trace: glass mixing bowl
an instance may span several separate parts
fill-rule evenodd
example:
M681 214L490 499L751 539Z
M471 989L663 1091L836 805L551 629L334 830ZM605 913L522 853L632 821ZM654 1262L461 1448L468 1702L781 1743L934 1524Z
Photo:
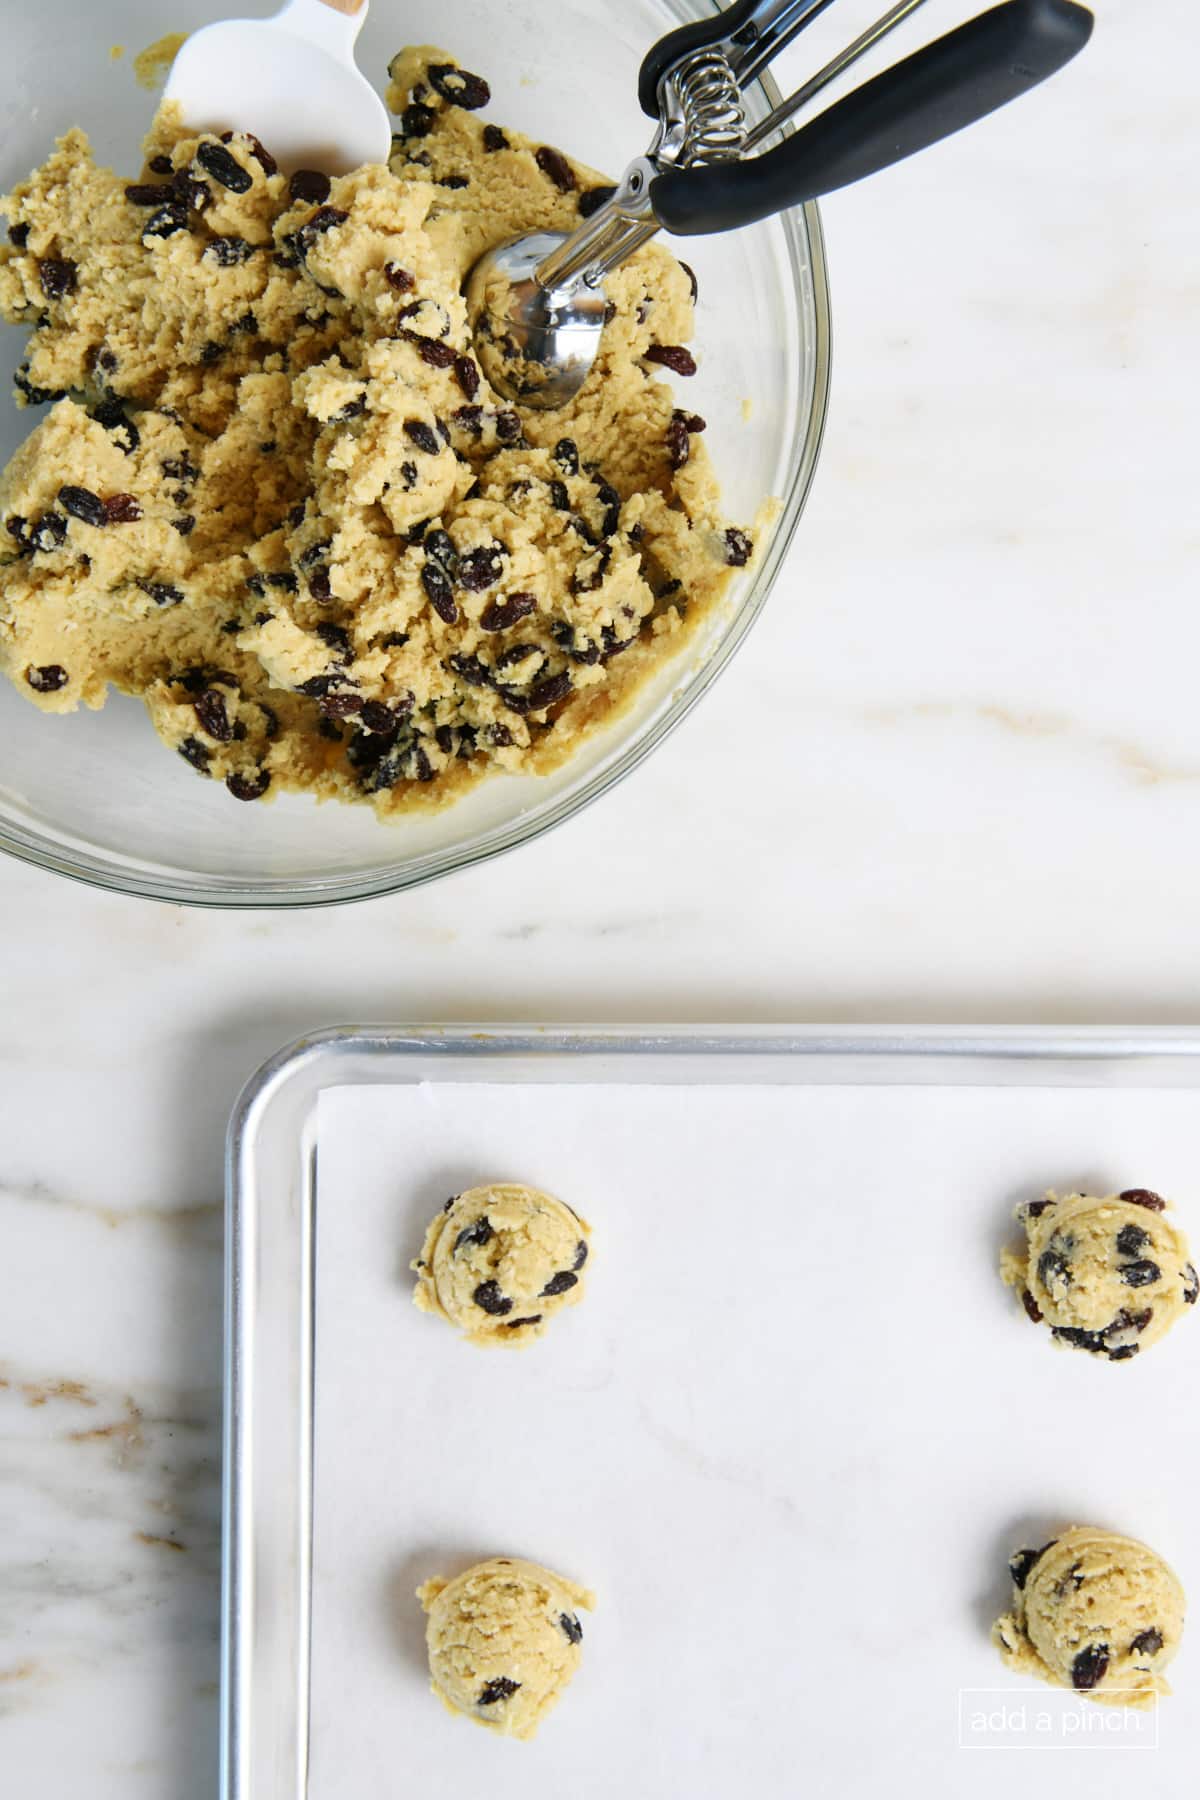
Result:
M0 680L0 849L47 869L118 891L198 905L257 908L323 904L396 892L517 846L577 812L635 768L699 700L741 643L768 596L795 531L818 458L830 368L828 299L818 214L812 206L739 232L677 246L698 273L700 373L686 385L685 404L703 413L728 517L748 523L769 494L782 504L770 543L757 567L736 579L726 602L617 720L595 734L566 766L546 778L495 776L441 814L381 823L371 810L285 795L269 806L239 807L158 744L140 701L113 694L102 712L47 718ZM359 63L382 90L388 58L403 44L437 44L489 79L494 97L491 114L614 174L649 142L650 124L636 102L636 78L642 55L668 28L716 9L702 0L453 0L374 0L359 46ZM122 0L82 9L75 0L43 0L6 16L4 61L0 71L0 182L6 190L47 154L56 135L74 123L87 128L99 158L132 173L155 100L136 82L132 59L165 31L193 29L221 13L262 16L276 9L270 0ZM0 400L0 454L6 459L37 418ZM0 325L4 381L20 359L23 335ZM765 82L747 97L752 116L760 116L778 97Z

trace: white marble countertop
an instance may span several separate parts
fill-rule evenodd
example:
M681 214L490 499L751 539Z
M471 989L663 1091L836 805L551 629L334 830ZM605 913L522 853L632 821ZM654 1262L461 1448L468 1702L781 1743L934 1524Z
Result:
M718 688L646 767L592 810L521 853L404 898L300 917L199 915L95 894L11 863L0 870L0 1245L0 1791L47 1800L205 1800L216 1792L221 1201L222 1131L240 1083L266 1055L304 1028L347 1020L1200 1021L1195 912L1200 869L1195 335L1200 249L1194 228L1200 11L1171 0L1104 0L1095 43L1075 70L1013 112L826 206L835 324L834 392L826 448L794 558L752 639Z

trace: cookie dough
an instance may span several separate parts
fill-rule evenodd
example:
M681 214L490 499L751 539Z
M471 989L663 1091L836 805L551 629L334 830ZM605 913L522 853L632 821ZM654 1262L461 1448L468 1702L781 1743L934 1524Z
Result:
M1014 1669L1110 1705L1146 1708L1171 1691L1163 1673L1179 1646L1184 1622L1185 1596L1178 1578L1161 1558L1139 1541L1091 1527L1073 1527L1042 1548L1020 1550L1009 1563L1014 1585L1012 1608L995 1623L992 1636L1005 1662Z
M70 131L44 166L0 202L9 237L0 247L0 315L31 333L17 380L20 404L49 410L0 478L0 668L33 704L50 713L103 705L110 688L143 697L159 736L194 769L248 802L288 789L372 804L381 814L443 805L491 771L545 772L566 759L591 729L620 710L755 555L756 538L723 519L700 417L679 406L667 380L692 373L693 277L658 244L645 245L608 283L612 312L593 373L574 402L556 413L514 410L489 388L472 354L461 282L485 247L532 229L570 229L593 204L601 179L559 152L480 119L488 84L427 48L395 58L389 99L399 118L391 162L334 179L312 169L285 176L253 134L191 134L169 106L158 113L134 184L95 164L84 133Z
M517 1184L500 1183L477 1187L448 1200L429 1226L420 1255L411 1265L418 1278L413 1298L419 1308L447 1319L476 1344L518 1346L543 1333L552 1315L583 1298L583 1270L589 1255L591 1227L566 1204L537 1189Z
M1135 1189L1102 1198L1075 1193L1061 1198L1053 1193L1018 1207L1015 1216L1025 1229L1026 1243L1019 1249L1004 1249L1001 1258L1002 1279L1017 1291L1031 1320L1048 1325L1056 1341L1117 1361L1128 1360L1160 1339L1200 1296L1200 1285L1183 1232L1165 1215L1166 1201L1149 1190Z
M453 1580L432 1579L417 1590L417 1597L428 1616L427 1641L433 1691L451 1711L462 1714L503 1735L529 1740L563 1693L579 1666L583 1632L577 1611L594 1608L594 1594L531 1562L497 1557L474 1566Z

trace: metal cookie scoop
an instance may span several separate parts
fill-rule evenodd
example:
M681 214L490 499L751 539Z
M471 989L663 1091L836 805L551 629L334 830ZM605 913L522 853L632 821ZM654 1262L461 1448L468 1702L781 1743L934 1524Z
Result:
M648 53L639 76L641 109L659 122L649 150L629 165L611 197L570 235L539 233L493 248L473 268L465 290L477 357L491 385L506 398L534 408L561 408L580 390L596 356L606 316L605 277L661 228L681 235L713 233L744 225L851 184L949 136L1039 84L1073 58L1092 35L1093 14L1073 0L1007 0L873 78L763 155L748 155L924 2L902 0L754 128L747 126L741 92L832 0L741 0L721 15L671 32Z
M187 38L173 64L163 100L178 103L188 126L210 130L254 128L284 168L308 166L339 174L365 163L388 161L392 131L385 106L354 61L354 46L368 11L369 0L290 0L268 20L228 20L205 27Z

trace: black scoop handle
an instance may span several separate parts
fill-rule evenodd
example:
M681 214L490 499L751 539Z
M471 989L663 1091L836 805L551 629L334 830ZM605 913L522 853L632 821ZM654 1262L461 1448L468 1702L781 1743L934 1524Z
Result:
M768 153L738 161L666 170L651 182L650 197L659 223L670 232L683 235L714 233L753 222L867 177L961 130L1041 83L1069 62L1088 42L1094 23L1092 13L1072 0L1007 0L893 66L850 94Z

